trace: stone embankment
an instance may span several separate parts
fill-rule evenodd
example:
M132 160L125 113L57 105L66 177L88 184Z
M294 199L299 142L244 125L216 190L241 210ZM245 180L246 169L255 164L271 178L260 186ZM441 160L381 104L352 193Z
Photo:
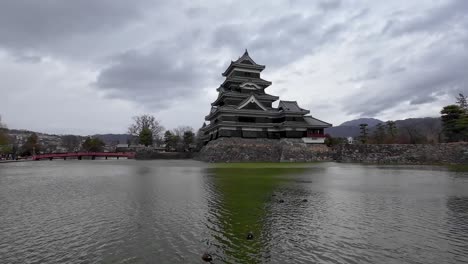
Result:
M255 139L233 138L221 138L210 142L202 149L195 159L208 162L300 162L323 161L332 161L332 153L329 148L324 145L317 145L305 144L299 139L283 139L279 140L269 139Z
M468 164L468 143L421 144L361 145L343 145L333 148L329 148L324 145L305 144L299 139L283 139L279 140L269 139L220 138L207 144L195 158L199 160L209 162L301 162L324 161L353 162L387 164Z
M194 154L195 153L189 152L160 152L155 150L147 149L149 150L143 149L145 150L138 150L135 155L135 159L140 160L164 159L189 159L193 158Z
M339 146L334 149L334 160L342 162L357 162L368 163L391 164L468 164L468 143L443 143L439 144L389 144L343 145Z

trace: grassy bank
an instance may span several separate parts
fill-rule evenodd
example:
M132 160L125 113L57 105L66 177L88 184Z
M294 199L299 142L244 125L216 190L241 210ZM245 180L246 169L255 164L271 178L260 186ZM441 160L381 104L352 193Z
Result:
M465 165L446 165L444 166L448 168L448 169L452 171L463 172L468 172L468 164Z

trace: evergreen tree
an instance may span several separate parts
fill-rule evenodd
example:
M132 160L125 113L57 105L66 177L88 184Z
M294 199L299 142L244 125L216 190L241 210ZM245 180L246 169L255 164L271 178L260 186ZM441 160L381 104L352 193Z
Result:
M394 143L397 135L397 129L395 121L387 121L386 123L387 133L390 143Z
M383 144L385 141L387 134L386 136L386 131L384 125L381 123L380 123L376 125L376 129L374 132L374 137L375 143L379 144Z
M190 145L194 143L195 135L192 131L185 131L183 135L184 150L185 149L189 149Z
M366 144L368 140L368 124L364 124L366 123L358 125L360 126L360 133L359 140L362 144Z
M460 106L456 105L448 105L443 108L441 112L442 125L444 134L448 142L453 142L457 141L461 138L461 134L466 127L464 124L465 123L464 118L464 110Z
M468 141L468 114L464 114L457 120L456 124L456 128L459 132L460 135L459 136L460 140L467 141Z
M459 106L465 113L466 114L468 114L468 108L467 97L463 95L465 94L460 93L458 97L456 97L457 101L456 102Z
M164 140L166 151L169 151L176 148L177 142L176 136L169 130L167 130L164 135Z
M148 127L144 127L141 131L139 135L139 140L140 144L142 144L146 146L149 146L153 144L153 135L152 131Z

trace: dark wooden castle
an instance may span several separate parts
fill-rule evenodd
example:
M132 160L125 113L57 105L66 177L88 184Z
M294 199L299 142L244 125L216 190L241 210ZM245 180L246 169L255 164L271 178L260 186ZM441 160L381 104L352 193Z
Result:
M331 127L329 123L316 119L309 115L310 111L302 108L294 101L280 101L277 107L272 106L273 102L277 101L280 97L268 94L265 91L272 83L261 78L260 74L265 69L265 65L259 65L251 58L247 51L236 61L232 61L228 67L222 75L227 79L217 88L218 98L212 103L211 112L204 118L210 122L201 129L205 142L222 137L265 138L277 139L284 138L302 138L305 143L324 143L324 128Z

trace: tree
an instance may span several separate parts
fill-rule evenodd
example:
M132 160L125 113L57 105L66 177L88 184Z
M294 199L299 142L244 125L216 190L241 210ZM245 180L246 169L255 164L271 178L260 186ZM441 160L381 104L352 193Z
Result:
M24 156L30 156L40 152L41 148L41 146L39 142L39 139L36 133L32 133L28 138L21 148L21 155Z
M147 147L153 144L153 134L151 130L147 127L143 127L139 135L139 142Z
M398 132L397 129L395 121L391 121L391 120L386 122L387 134L389 139L389 143L394 143Z
M360 133L359 140L362 144L366 144L368 140L368 124L364 124L366 123L358 125L360 126Z
M161 134L164 129L164 127L160 125L159 121L153 116L149 115L145 115L137 116L133 117L134 121L134 123L129 127L128 132L130 134L134 136L135 137L139 137L144 128L149 129L152 133L152 137L153 139L157 139L161 137Z
M186 131L190 131L193 132L193 128L189 126L180 126L174 129L173 130L173 134L181 138L183 138L184 134Z
M87 137L83 143L82 145L82 149L85 151L90 152L102 152L105 145L105 143L100 139L96 137L96 138Z
M0 154L8 152L7 151L7 147L9 151L9 145L8 147L9 142L9 138L7 134L6 127L2 122L1 119L1 115L0 118Z
M0 129L5 128L6 128L6 126L3 122L2 124L2 119L0 114Z
M379 144L383 144L385 141L387 134L386 136L386 131L384 126L382 123L378 123L374 132L374 136L373 136L375 143Z
M167 130L164 135L164 142L166 150L167 151L169 151L176 148L177 141L175 135L169 130Z
M465 94L459 93L459 96L455 98L458 100L456 102L459 106L465 113L466 114L468 114L468 108L467 97L463 95Z
M74 152L79 150L80 144L80 137L73 135L65 135L61 137L62 145L68 152Z
M335 147L333 146L348 144L348 140L346 138L342 137L331 137L328 133L327 135L326 133L325 138L326 136L325 141L324 143L329 147Z
M464 129L462 121L462 125L459 120L462 119L463 121L464 110L460 106L456 105L449 105L444 107L441 111L441 115L443 131L446 138L448 142L452 142L460 140L460 135Z
M464 141L468 141L468 114L464 114L457 120L456 125L456 129L459 131L460 135L460 139Z
M191 131L185 131L183 137L184 149L190 149L190 145L194 143L195 138L195 134Z

